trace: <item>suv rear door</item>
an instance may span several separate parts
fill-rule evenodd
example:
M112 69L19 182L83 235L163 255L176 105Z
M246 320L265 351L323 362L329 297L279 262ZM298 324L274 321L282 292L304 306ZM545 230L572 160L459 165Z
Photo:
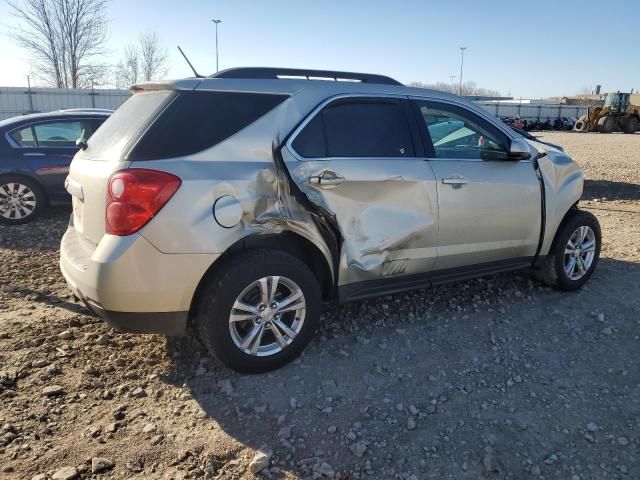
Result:
M414 105L429 158L437 180L439 216L438 253L435 269L439 270L498 261L524 260L534 256L538 245L541 223L541 194L539 182L532 164L529 160L514 161L508 159L510 140L505 133L467 108L447 102L416 99Z
M437 211L435 177L428 163L424 159L415 124L410 121L411 113L406 98L386 97L352 97L336 99L317 109L294 133L282 152L285 163L294 181L312 202L332 214L344 240L339 265L339 284L343 285L359 281L379 279L429 271L435 263L437 234Z

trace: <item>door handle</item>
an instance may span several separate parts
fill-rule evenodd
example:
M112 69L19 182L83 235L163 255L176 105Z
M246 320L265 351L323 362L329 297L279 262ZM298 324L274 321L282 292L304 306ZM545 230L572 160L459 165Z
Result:
M447 184L455 186L460 186L464 185L468 183L468 181L466 178L459 176L454 176L452 177L446 177L442 178L442 182L443 184Z
M45 156L45 153L37 152L29 152L22 154L25 156L30 156L34 157L39 156L37 157L44 156Z
M323 188L331 188L337 186L341 184L345 181L345 177L342 176L331 171L323 171L320 175L316 176L311 176L309 179L309 183L313 185L317 185Z

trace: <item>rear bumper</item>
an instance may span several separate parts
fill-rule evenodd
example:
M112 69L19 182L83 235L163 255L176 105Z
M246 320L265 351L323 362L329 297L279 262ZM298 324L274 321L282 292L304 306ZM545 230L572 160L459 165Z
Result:
M198 284L209 267L218 256L213 254L162 254L139 234L122 237L104 235L97 247L92 248L79 238L73 226L69 226L62 240L60 251L60 264L61 270L72 291L94 312L118 330L141 333L157 333L167 335L178 335L185 332L189 309Z
M188 311L168 312L122 312L106 310L98 303L84 296L81 290L67 279L67 282L75 296L81 300L89 310L100 317L114 329L122 332L137 333L146 333L159 334L169 336L176 336L183 335L186 331L188 315Z

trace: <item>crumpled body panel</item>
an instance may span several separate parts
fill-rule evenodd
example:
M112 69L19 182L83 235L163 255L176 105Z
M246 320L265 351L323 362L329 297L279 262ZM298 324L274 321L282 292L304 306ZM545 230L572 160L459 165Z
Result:
M537 160L542 177L544 181L546 213L545 233L540 255L547 255L558 228L568 210L580 199L583 191L583 172L577 163L564 153L546 145L531 141L529 142L542 154Z
M416 158L387 160L365 159L311 160L300 161L284 148L283 156L289 172L294 182L312 203L328 214L333 227L339 232L342 243L339 264L339 285L393 276L423 272L431 269L435 261L437 240L437 204L435 178L429 163ZM334 187L324 187L311 183L309 179L327 173L344 177L344 183Z

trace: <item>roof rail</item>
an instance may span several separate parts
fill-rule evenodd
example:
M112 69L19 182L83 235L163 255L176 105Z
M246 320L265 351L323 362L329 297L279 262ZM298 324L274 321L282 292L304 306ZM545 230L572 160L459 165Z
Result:
M400 82L387 76L372 74L323 70L296 69L288 68L252 67L242 67L240 68L230 68L209 76L209 78L259 79L275 79L293 77L302 77L308 80L312 79L342 81L358 81L364 83L382 84L391 85L402 85Z

